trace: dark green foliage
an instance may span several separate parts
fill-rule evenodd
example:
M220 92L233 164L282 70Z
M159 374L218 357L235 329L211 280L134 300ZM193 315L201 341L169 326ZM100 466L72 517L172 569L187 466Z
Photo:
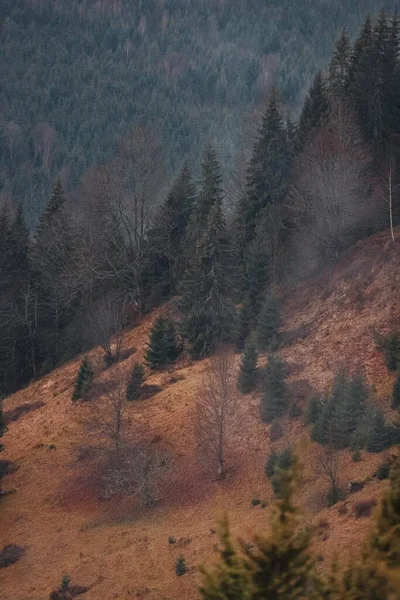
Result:
M400 374L398 374L395 381L393 386L392 397L392 402L391 407L394 409L399 409L400 407Z
M297 147L299 151L303 150L306 144L311 141L317 130L327 122L330 108L326 82L320 70L314 78L308 94L305 99L300 117L297 135Z
M342 369L337 372L331 391L319 408L316 404L310 407L310 417L315 418L312 438L322 444L331 444L337 449L347 448L351 445L356 448L361 446L355 443L356 432L366 414L369 390L361 374L350 376Z
M90 363L87 357L85 357L82 362L78 372L73 393L72 396L72 400L75 401L85 396L90 390L92 385L94 374Z
M268 458L265 467L265 472L268 478L270 479L276 496L280 498L282 493L281 486L281 481L280 472L289 470L294 465L294 455L291 448L287 448L281 452L272 452Z
M241 360L238 381L238 388L244 395L255 389L257 382L257 369L258 353L253 340L250 340L246 345Z
M131 371L127 385L126 392L126 396L128 401L133 401L139 399L142 391L142 387L144 380L144 367L139 363L135 363Z
M187 571L186 562L185 564L185 559L183 556L179 556L176 561L175 570L176 576L180 576L184 575Z
M3 409L2 407L1 398L0 400L0 438L3 436L7 429L7 427Z
M348 89L348 84L352 50L350 40L345 28L341 31L341 35L337 41L333 56L329 66L328 82L328 88L329 94L334 101L344 100Z
M400 363L400 336L396 333L391 333L384 341L384 349L385 363L388 369L394 372L398 367Z
M245 301L240 308L237 313L235 321L235 347L237 352L242 352L245 346L246 341L250 333L252 326L253 320L250 308L250 302Z
M343 491L339 488L335 486L332 486L329 490L327 496L327 503L328 507L330 507L334 505L338 502L344 499L344 495Z
M266 369L266 380L265 389L261 401L261 409L262 419L267 422L271 422L276 418L282 416L288 408L288 402L286 390L286 376L285 372L286 366L278 355L270 355Z
M323 403L322 399L318 396L312 396L308 402L305 415L305 424L315 424L318 420L320 416L323 407Z
M391 444L391 433L389 428L386 422L383 414L380 410L376 410L372 426L367 445L368 452L375 453L380 452L388 448Z
M289 413L290 418L292 418L292 419L300 417L303 413L303 412L302 408L298 402L292 402L290 406Z
M153 324L150 332L148 346L145 355L145 360L149 367L153 369L158 369L174 362L180 353L181 349L177 337L176 328L172 320L164 317L158 317Z
M220 343L232 337L232 323L234 312L232 301L231 254L229 241L222 209L222 197L220 168L213 149L209 146L203 164L203 175L198 203L194 213L192 235L196 243L195 251L180 287L180 299L179 306L183 315L182 332L188 344L191 356L196 359L202 358L213 352ZM199 228L200 223L204 224Z
M257 337L258 347L262 351L270 349L276 349L279 337L279 331L281 324L280 309L278 300L273 295L268 295L265 299L262 305L258 319Z
M380 464L376 473L376 477L380 480L383 480L389 478L390 471L391 465L390 461L386 460Z
M355 462L360 462L362 459L361 452L358 448L357 451L356 449L352 455L352 460Z
M240 270L242 291L246 291L246 301L255 316L259 309L263 291L270 280L276 277L278 248L283 221L281 205L287 189L292 161L291 147L278 104L275 91L273 91L261 124L246 173L246 191L238 204L236 218L236 248L237 260Z

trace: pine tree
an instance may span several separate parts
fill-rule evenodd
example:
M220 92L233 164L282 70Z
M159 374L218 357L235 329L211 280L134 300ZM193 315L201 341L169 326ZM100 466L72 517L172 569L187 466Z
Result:
M191 356L196 359L200 359L212 353L220 342L229 339L234 312L230 298L232 293L231 262L231 252L221 205L221 194L214 193L206 227L197 243L196 251L182 281L180 288L181 296L179 306L183 315L182 332L188 343ZM203 190L208 187L203 182ZM209 185L215 193L215 188ZM205 197L203 201L205 207Z
M242 352L244 348L252 327L253 319L250 308L250 304L246 299L236 314L235 325L235 347L237 352Z
M257 369L258 355L254 340L249 340L244 350L241 360L238 381L238 388L244 395L255 389L257 382Z
M278 355L271 355L266 368L266 382L264 394L262 395L261 410L263 421L270 422L276 418L282 416L288 407L288 402L286 394L285 369L285 364Z
M314 424L317 422L321 414L322 406L322 399L318 396L312 396L308 402L306 411L305 416L305 422L307 425Z
M219 531L220 547L219 553L220 559L212 571L201 568L202 582L200 589L201 596L205 600L252 600L253 596L251 586L251 582L249 570L242 557L235 548L231 540L227 518L224 518L220 525Z
M207 227L208 222L212 208L216 206L222 207L223 194L222 187L222 178L221 167L216 150L212 142L209 142L205 148L201 168L202 173L199 192L196 204L193 209L190 227L191 242L194 246L202 233Z
M317 586L317 578L315 574L315 562L309 549L310 541L310 531L305 529L298 531L298 515L293 503L294 481L296 466L295 462L290 470L283 470L279 473L281 496L275 504L270 535L266 536L257 535L250 546L241 542L244 558L236 551L231 542L226 522L223 523L221 530L221 559L215 568L211 571L202 570L203 578L201 593L204 600L264 600L268 599L297 600L301 598L310 598L310 591Z
M394 371L400 366L400 336L396 333L391 333L385 341L385 364L389 370Z
M145 360L149 367L153 369L158 369L174 362L178 356L181 350L178 342L176 329L174 323L170 319L160 316L155 321L151 327L148 346L145 355Z
M148 260L149 264L146 275L147 287L152 288L151 292L154 298L154 288L160 289L161 297L176 291L189 257L188 245L193 208L196 194L196 188L193 182L190 170L186 163L183 168L174 182L164 203L160 209L157 221L157 225L148 232Z
M379 558L384 561L389 569L400 566L400 458L397 457L394 462L390 471L390 488L385 492L374 521L374 525L369 540L369 545L372 550L377 553Z
M254 591L251 597L255 600L273 599L294 600L301 598L308 598L310 590L313 586L315 575L315 563L309 548L310 542L310 532L305 529L299 531L297 511L293 504L293 496L295 484L296 461L291 468L285 471L281 469L277 475L277 485L280 491L280 498L276 503L271 525L271 533L268 537L256 536L254 540L254 548L249 549L246 545L243 549L246 556Z
M130 374L129 379L127 384L126 395L128 401L133 401L139 399L142 391L142 387L144 380L144 367L139 363L135 363Z
M350 40L345 28L344 27L336 44L335 50L331 61L329 67L328 81L327 81L330 97L336 101L345 99L347 90L352 51Z
M389 447L391 443L391 438L389 429L385 421L384 415L380 410L376 410L373 422L372 428L367 445L367 451L373 453L377 453L382 451Z
M392 397L392 402L391 407L394 409L399 409L400 407L400 373L398 373L398 374L395 381L393 386Z
M269 295L265 298L261 308L258 320L257 336L258 348L262 351L276 348L281 324L280 309L278 301L275 296Z
M317 129L321 128L327 121L330 107L327 89L325 80L320 70L316 75L313 81L308 94L305 99L299 121L297 136L297 150L302 151L307 143L311 140L313 135Z
M72 400L75 401L81 398L88 393L92 385L93 379L94 374L91 366L89 361L87 357L85 357L82 362L78 372L73 393L72 396Z
M5 418L1 400L1 397L0 399L0 438L3 436L7 429L6 420ZM1 449L1 444L0 447Z
M187 571L186 562L185 564L185 559L183 556L179 556L176 561L175 571L177 576L181 576L185 574Z
M238 205L236 215L236 263L240 266L241 291L249 291L253 308L253 297L262 292L268 280L269 274L269 247L275 240L269 240L271 235L268 229L268 216L265 212L268 206L280 206L287 190L293 157L291 148L292 143L285 128L276 97L275 91L273 91L261 124L247 169L246 176L246 190ZM264 213L265 217L261 218Z

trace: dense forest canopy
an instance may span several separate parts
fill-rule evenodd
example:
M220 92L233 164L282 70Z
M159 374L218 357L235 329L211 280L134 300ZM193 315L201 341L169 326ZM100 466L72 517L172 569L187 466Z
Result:
M0 129L0 192L3 198L23 203L28 224L35 225L59 174L67 190L73 188L90 165L101 162L113 155L122 136L139 125L153 127L163 150L167 173L175 173L185 157L196 163L208 137L215 138L224 164L233 164L241 139L240 133L255 106L264 104L272 83L276 84L285 103L293 110L298 106L311 78L319 68L325 67L335 39L344 23L351 35L355 34L366 14L379 9L375 0L315 0L298 3L294 0L150 0L134 2L123 0L84 1L72 0L2 0L0 8ZM396 3L391 0L385 4L390 10Z

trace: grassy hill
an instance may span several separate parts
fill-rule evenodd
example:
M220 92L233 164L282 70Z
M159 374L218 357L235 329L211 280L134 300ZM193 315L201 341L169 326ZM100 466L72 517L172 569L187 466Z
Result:
M330 508L325 505L326 484L316 477L313 463L317 446L310 441L301 417L281 419L284 437L273 443L269 434L270 426L261 422L258 395L242 396L239 408L241 426L235 436L234 451L227 457L228 475L223 482L213 482L196 460L191 415L198 386L208 361L192 363L184 355L172 369L149 376L146 383L160 388L151 398L131 403L128 416L135 438L169 450L174 456L173 470L160 489L160 503L153 509L142 510L131 497L122 496L106 501L99 498L100 457L83 450L89 439L85 421L90 413L89 403L71 403L71 395L79 361L69 363L6 400L3 407L9 416L21 405L39 402L43 405L11 422L3 439L5 450L0 458L14 461L19 468L4 480L5 488L16 492L1 499L0 522L2 544L16 544L27 547L25 555L18 563L0 571L0 597L9 600L45 600L66 573L79 583L92 586L84 598L169 600L196 598L199 565L213 561L216 538L214 531L217 519L227 511L234 534L250 540L252 533L268 527L269 507L251 506L254 498L270 503L274 493L264 473L265 460L271 449L280 449L299 442L304 464L298 497L304 512L304 524L316 524L315 549L321 556L320 569L337 553L342 560L355 555L368 528L369 518L356 518L354 512L357 502L378 500L385 483L372 478L363 489ZM330 384L336 367L343 362L352 369L363 368L369 383L376 386L375 400L391 418L389 395L393 380L373 340L372 327L384 334L399 326L400 248L391 242L388 232L383 232L348 249L336 266L298 285L279 290L284 300L282 355L290 365L292 391L303 406L311 390L324 391ZM99 395L104 377L126 375L134 362L143 358L150 326L156 315L151 314L124 336L124 361L104 372L100 367L100 349L89 354L97 373ZM341 470L341 485L372 476L383 459L383 455L362 453L362 462L353 462L350 453L345 453ZM175 560L182 553L192 570L183 577L175 576ZM169 536L176 538L176 543L169 544ZM159 312L173 310L169 305Z

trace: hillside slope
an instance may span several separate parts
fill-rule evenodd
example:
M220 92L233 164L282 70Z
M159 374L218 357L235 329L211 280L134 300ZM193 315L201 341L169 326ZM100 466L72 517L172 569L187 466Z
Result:
M285 436L273 445L269 439L269 426L260 422L258 397L243 396L239 410L241 427L236 436L234 453L229 458L229 477L221 483L212 482L195 459L191 412L206 361L191 364L185 357L170 371L150 376L147 383L163 388L153 398L131 404L129 416L136 439L146 439L171 450L175 458L174 470L161 491L161 502L155 509L146 511L136 508L134 499L125 497L106 501L99 500L96 462L80 450L87 437L84 421L88 408L85 404L73 404L70 399L79 360L69 363L6 400L4 408L9 411L23 404L41 401L44 405L12 422L3 439L5 450L0 458L14 460L20 468L4 480L6 489L16 489L15 493L2 499L0 510L0 546L13 543L26 547L26 554L18 563L0 571L0 600L45 600L67 572L75 582L93 586L84 597L88 600L144 598L155 600L196 597L197 566L212 561L216 537L213 532L216 521L224 511L228 512L234 534L249 540L253 532L268 526L268 508L252 507L251 500L255 498L270 501L274 494L264 474L264 464L271 447L281 447L301 440L304 466L299 494L306 524L328 521L315 537L316 551L325 557L325 565L336 551L344 558L356 554L369 525L369 518L354 519L354 503L362 499L378 499L384 484L373 479L363 490L349 497L346 502L347 510L337 512L342 503L329 509L324 508L325 485L317 480L312 467L314 446L308 439L300 418L282 421ZM343 361L352 368L364 368L369 382L375 384L377 401L390 413L388 397L393 378L388 372L371 336L371 327L385 333L400 323L400 251L399 242L392 244L384 232L351 248L334 268L297 286L284 290L284 346L282 354L291 366L291 379L299 396L311 389L323 390L330 384L335 367ZM134 361L142 358L149 328L155 315L148 315L140 325L125 335L124 349L129 356L121 364L126 373ZM382 455L363 454L363 460L356 464L346 455L342 471L342 483L372 475L382 460ZM175 560L182 553L192 570L182 578L175 575ZM94 350L90 356L97 363L101 352ZM176 544L168 544L169 535L178 539Z

